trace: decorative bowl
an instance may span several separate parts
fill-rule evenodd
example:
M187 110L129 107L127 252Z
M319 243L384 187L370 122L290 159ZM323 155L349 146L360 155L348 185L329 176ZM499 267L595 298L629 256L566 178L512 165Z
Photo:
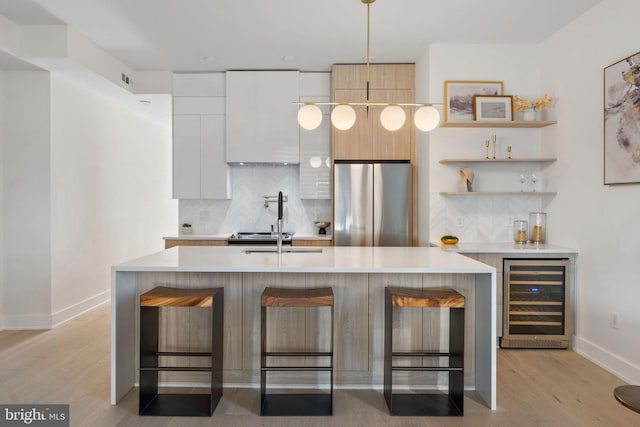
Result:
M331 224L331 222L327 221L315 221L314 224L316 227L321 228L326 228L330 226Z
M457 244L459 240L458 237L454 236L446 235L441 238L442 243L446 245L453 245Z

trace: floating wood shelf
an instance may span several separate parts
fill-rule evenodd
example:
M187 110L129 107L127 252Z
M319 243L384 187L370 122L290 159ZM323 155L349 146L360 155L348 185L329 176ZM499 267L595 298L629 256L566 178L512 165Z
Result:
M444 122L439 125L440 128L541 128L556 124L558 121L512 121L496 122L470 121L468 122Z
M557 195L557 192L506 192L502 191L488 192L477 192L439 192L440 195L468 196L494 195L527 195L529 196L534 195L543 196L553 196Z
M507 159L503 158L497 159L471 158L452 158L448 159L442 159L438 162L442 164L451 163L545 163L554 162L558 159L554 158L517 158Z

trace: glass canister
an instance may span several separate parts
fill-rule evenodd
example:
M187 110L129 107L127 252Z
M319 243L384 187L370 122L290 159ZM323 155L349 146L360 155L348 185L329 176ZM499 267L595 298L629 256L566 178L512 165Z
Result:
M525 220L514 220L514 240L516 244L526 244L528 239L527 237L528 229L528 222Z
M546 213L540 212L531 212L529 215L529 238L532 244L543 244L546 239Z

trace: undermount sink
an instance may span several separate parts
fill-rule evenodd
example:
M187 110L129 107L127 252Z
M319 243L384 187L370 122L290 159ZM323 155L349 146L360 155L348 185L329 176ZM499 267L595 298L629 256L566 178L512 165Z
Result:
M322 253L322 248L300 247L287 247L282 249L281 253ZM271 247L262 247L258 248L251 248L243 250L246 254L257 253L278 253L277 248Z

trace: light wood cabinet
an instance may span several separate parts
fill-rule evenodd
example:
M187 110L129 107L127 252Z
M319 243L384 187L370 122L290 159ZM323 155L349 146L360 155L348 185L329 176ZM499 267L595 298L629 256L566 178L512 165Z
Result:
M323 247L327 247L332 246L332 241L330 240L307 239L296 239L295 236L292 241L292 245L295 246L308 246Z
M344 132L333 128L332 133L334 159L342 160L412 160L415 135L411 108L404 108L407 117L404 126L399 130L391 132L383 128L380 122L381 106L356 106L356 124L350 129ZM411 64L375 64L371 66L369 93L369 102L400 103L413 103L415 99L415 66ZM366 79L366 65L358 65L334 65L332 69L332 96L334 102L367 102Z
M228 241L224 240L205 240L183 239L165 239L165 250L175 246L226 246Z

